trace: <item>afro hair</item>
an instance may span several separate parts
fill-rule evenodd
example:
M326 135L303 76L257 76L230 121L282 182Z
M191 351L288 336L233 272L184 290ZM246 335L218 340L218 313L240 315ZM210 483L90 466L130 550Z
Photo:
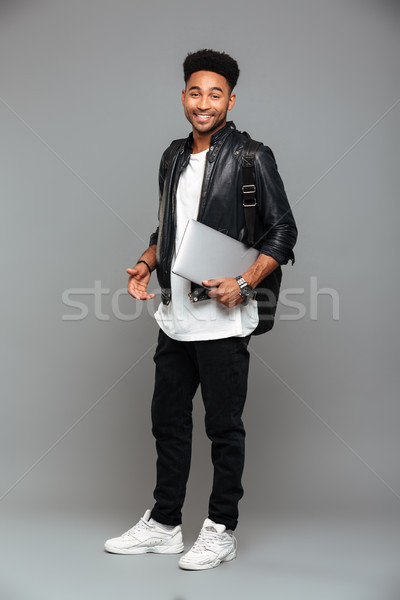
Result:
M185 85L193 73L202 70L215 72L225 77L229 85L231 92L236 84L240 73L237 61L227 54L209 49L203 49L192 53L188 53L183 63L184 77Z

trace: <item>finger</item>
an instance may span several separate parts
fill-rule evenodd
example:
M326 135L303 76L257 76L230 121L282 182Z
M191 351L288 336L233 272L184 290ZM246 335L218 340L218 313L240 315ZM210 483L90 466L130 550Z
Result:
M138 299L145 301L145 300L149 300L155 297L155 294L142 293Z
M218 300L220 301L223 296L224 298L224 293L222 292L220 287L214 287L210 289L207 291L209 298L213 298Z
M207 287L212 287L219 286L224 280L224 278L217 278L213 279L207 280L202 281L202 285L206 286Z
M126 271L128 274L133 275L139 272L138 271L136 268L127 268Z
M132 287L128 286L128 293L134 298L138 300L146 300L155 298L155 294L150 294L144 291L139 290Z

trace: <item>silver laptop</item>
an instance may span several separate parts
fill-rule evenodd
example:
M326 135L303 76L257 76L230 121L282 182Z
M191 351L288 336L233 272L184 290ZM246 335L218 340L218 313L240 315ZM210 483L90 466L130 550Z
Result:
M172 270L175 274L201 285L203 280L221 277L234 277L243 273L254 263L259 255L259 251L218 231L195 220L191 219L187 224Z

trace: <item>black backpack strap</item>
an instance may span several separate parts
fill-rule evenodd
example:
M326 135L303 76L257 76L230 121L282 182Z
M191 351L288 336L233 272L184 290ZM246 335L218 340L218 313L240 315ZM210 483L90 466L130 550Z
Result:
M257 216L257 201L255 180L255 156L258 148L262 143L249 138L245 142L242 153L242 196L245 219L248 235L248 243L252 246L255 241L255 232Z

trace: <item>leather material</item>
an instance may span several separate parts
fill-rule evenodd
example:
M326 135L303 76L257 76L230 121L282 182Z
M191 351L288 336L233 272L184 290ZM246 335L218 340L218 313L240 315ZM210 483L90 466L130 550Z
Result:
M249 137L247 133L239 132L231 121L212 136L207 157L197 220L234 238L248 244L247 230L242 199L242 162L241 157L244 144ZM261 253L273 257L281 266L291 260L294 264L295 258L293 248L297 239L297 228L272 151L268 146L260 144L255 155L255 181L257 192L258 229L254 245ZM192 149L192 132L188 138L174 141L164 153L161 159L159 171L159 209L158 213L159 225L150 238L150 245L157 244L157 277L162 290L162 301L166 303L171 300L170 285L170 272L175 243L176 201L176 193L180 174L189 162ZM192 283L192 289L200 300L208 298L206 290ZM275 275L281 277L281 273Z

